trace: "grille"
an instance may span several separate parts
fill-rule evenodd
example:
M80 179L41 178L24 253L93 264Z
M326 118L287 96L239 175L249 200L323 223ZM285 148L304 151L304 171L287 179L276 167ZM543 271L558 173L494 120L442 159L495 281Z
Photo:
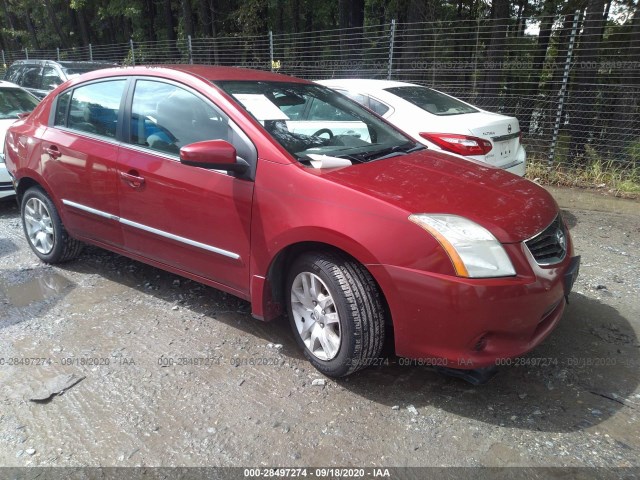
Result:
M563 222L559 214L552 223L543 231L534 237L526 241L525 244L539 265L549 265L562 261L566 255L567 243L567 236Z

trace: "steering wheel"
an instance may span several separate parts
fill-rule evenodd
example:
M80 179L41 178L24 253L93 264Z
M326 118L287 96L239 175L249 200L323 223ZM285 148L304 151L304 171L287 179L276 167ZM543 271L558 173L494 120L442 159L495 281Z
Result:
M329 135L329 139L332 139L334 136L333 132L330 129L326 128L322 128L315 132L312 136L319 136L326 133L327 134Z

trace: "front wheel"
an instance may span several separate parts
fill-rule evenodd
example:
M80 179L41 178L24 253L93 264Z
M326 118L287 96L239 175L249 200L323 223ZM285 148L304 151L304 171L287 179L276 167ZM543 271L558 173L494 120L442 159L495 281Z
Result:
M54 264L71 260L79 254L82 248L82 243L69 236L52 201L40 187L32 187L25 192L21 204L21 215L24 231L30 246L36 255L44 262Z
M348 375L368 365L376 364L383 347L385 332L385 311L379 289L369 272L360 264L346 255L336 253L304 253L292 264L287 281L287 302L289 318L296 340L311 363L322 373L331 377L340 377Z

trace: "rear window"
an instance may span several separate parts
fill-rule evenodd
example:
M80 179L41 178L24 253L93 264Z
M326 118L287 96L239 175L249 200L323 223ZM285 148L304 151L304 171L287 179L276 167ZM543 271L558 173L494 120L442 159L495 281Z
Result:
M426 87L414 86L404 86L400 87L395 87L384 89L387 91L407 101L432 114L440 116L445 116L472 113L478 112L479 110L444 94Z

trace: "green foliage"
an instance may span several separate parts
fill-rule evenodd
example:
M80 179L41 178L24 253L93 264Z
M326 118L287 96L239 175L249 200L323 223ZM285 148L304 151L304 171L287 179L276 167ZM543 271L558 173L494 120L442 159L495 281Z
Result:
M640 166L602 159L588 146L586 150L587 161L578 163L568 163L556 161L550 164L546 160L539 158L529 158L527 164L526 178L541 184L547 185L602 189L621 197L636 198L640 195Z

